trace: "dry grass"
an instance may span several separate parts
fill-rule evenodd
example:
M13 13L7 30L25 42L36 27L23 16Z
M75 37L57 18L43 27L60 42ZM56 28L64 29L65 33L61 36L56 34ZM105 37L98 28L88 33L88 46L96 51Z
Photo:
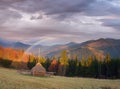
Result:
M28 75L23 75L16 72L16 70L12 70L3 68L0 68L0 89L120 89L120 80L111 80L97 79L81 78L72 78L56 76L48 77L35 77Z

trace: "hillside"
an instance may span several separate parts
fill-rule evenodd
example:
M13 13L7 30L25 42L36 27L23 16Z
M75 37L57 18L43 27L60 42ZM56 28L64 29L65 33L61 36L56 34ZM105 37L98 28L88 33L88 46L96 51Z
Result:
M16 42L3 39L0 38L0 46L12 48L17 49L24 49L24 50L30 47L31 45L20 42Z
M77 43L71 42L67 44L48 46L46 46L39 44L36 45L32 44L34 45L25 44L21 42L8 42L2 39L1 41L0 39L0 45L4 47L8 47L16 49L23 49L26 51L24 52L32 53L36 55L38 55L38 50L40 47L41 55L48 57L52 57L54 56L59 57L61 53L62 50L67 50L68 56L70 57L74 57L76 55L80 60L82 56L86 57L86 58L90 55L95 56L99 59L103 59L107 53L111 53L110 54L112 58L116 58L120 57L120 40L118 39L108 39L100 38L102 39L95 40L91 40L81 43Z
M110 53L111 57L114 58L120 57L120 40L112 39L99 39L97 40L92 40L85 42L78 44L80 43L76 43L69 45L70 44L62 45L60 46L56 48L57 47L53 47L51 48L56 49L58 50L53 50L51 51L47 54L45 55L50 56L55 56L53 55L57 56L60 56L61 50L67 50L69 56L70 55L72 57L75 55L80 59L82 56L87 57L90 55L95 56L98 58L104 58L107 53Z
M0 66L0 72L1 70L0 77L0 89L120 89L119 83L120 85L120 80L109 80L99 79L101 80L97 79L83 78L72 77L74 78L64 77L57 76L45 77L34 77L30 75L25 75L19 74L16 70L1 68Z

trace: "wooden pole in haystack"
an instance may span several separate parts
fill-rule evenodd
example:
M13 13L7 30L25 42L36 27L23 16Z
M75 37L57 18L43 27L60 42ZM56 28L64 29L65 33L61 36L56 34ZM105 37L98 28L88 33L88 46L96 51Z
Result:
M39 47L38 58L38 63L40 63L40 59L41 57L40 53L40 49Z

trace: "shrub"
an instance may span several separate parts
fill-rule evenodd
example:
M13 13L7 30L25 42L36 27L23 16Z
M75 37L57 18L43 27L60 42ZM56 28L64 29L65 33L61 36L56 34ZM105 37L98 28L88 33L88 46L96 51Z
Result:
M12 62L11 60L5 59L0 59L0 65L4 67L10 67Z

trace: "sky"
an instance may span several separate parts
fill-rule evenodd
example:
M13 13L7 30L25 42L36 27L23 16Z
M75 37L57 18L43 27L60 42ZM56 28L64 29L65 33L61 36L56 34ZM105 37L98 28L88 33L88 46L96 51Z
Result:
M114 38L119 39L120 37L120 0L0 0L0 38L5 39L12 41L21 41L21 42L33 44L37 42L43 45L63 44L66 43L71 42L75 42L79 43L84 41L102 38Z

